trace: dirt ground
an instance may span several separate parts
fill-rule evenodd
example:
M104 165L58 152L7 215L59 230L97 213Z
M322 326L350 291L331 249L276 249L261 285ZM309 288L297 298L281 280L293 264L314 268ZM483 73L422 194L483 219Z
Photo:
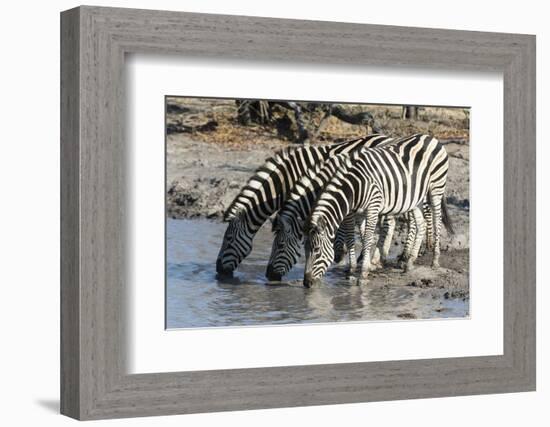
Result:
M172 218L205 218L220 221L225 210L253 172L276 150L294 144L283 138L267 125L241 126L236 122L234 101L228 100L221 101L175 98L168 100L167 117L167 215ZM417 120L401 118L401 106L380 106L366 105L365 109L371 113L377 125L386 134L393 136L403 136L418 132L428 132L445 142L450 161L447 189L447 197L450 215L455 229L455 236L450 236L443 230L441 265L445 267L437 274L422 268L417 272L406 275L394 273L389 268L377 274L383 282L385 274L393 284L397 280L419 292L432 292L453 297L468 298L469 256L469 113L461 108L421 108ZM315 143L328 143L363 136L371 131L368 127L349 125L331 117L325 124ZM400 248L404 240L406 227L403 221L398 221L398 234L395 240L396 250ZM429 265L430 256L418 259L417 265Z

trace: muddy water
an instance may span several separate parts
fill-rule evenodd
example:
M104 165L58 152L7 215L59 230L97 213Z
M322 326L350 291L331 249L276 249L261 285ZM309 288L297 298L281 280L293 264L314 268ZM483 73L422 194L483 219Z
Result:
M220 281L216 279L215 262L226 224L203 220L181 220L167 219L167 286L167 328L209 327L347 321L419 319L468 316L469 300L465 298L450 298L443 296L444 290L432 291L394 283L390 274L400 275L398 271L373 275L368 283L359 286L351 279L347 279L343 268L332 267L327 274L322 285L313 289L302 288L303 259L281 284L267 284L264 274L271 247L271 233L268 226L264 226L255 238L253 252L241 265L231 280Z

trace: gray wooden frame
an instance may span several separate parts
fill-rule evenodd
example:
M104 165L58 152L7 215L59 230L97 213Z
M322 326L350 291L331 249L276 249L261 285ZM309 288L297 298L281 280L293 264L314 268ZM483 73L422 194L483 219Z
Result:
M61 413L79 419L92 419L299 406L490 393L529 391L535 389L535 36L461 31L157 11L87 7L64 11L61 16L61 369ZM446 69L502 71L504 78L504 355L495 356L359 363L128 375L125 370L126 328L125 320L126 236L125 213L124 64L125 53L164 53L200 57L273 60L324 64L413 66Z

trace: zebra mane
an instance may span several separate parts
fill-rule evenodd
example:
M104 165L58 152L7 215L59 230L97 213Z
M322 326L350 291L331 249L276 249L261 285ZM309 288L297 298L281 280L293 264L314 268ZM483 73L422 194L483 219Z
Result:
M305 234L309 234L313 229L321 230L325 230L327 225L327 221L325 217L320 215L316 215L311 217L309 221L307 221L304 227L304 230Z
M295 216L288 212L286 208L290 205L297 202L297 201L302 195L296 193L296 188L301 185L306 186L305 183L308 181L314 180L315 178L326 164L321 162L320 164L316 164L311 168L306 171L299 180L295 183L294 187L284 203L281 209L276 216L276 221L279 223L285 222L286 224L288 221L299 220ZM276 223L274 223L273 232L276 228Z
M349 159L349 154L339 154L329 158L324 162L315 164L312 168L308 169L295 184L289 195L283 205L280 212L283 215L287 215L285 207L296 202L299 198L303 196L297 189L302 186L305 187L308 185L307 183L317 179L319 174L325 170L333 167L337 170L343 166L345 159Z
M304 175L300 178L298 182L302 182L306 179L313 179L320 173L323 168L327 166L327 165L326 161L322 163L317 163L311 168L306 171ZM331 159L327 160L328 161Z
M322 171L329 168L334 166L337 170L337 171L344 167L350 160L350 153L341 154L335 155L327 159L324 163L316 164L314 168L309 169L306 173L309 179L313 179Z
M274 164L278 165L282 164L292 156L300 147L285 147L276 151L275 151L273 155L265 160L263 164L255 170L254 174L253 174L235 197L226 210L224 217L224 221L229 221L238 216L243 214L247 209L246 205L242 203L242 198L245 191L253 188L251 184L254 181L261 181L260 177L260 173L267 173L270 175L275 172L266 165L270 164Z
M312 231L312 229L325 230L328 224L326 216L322 210L318 211L317 207L325 189L330 185L332 185L333 180L339 174L348 172L354 165L354 161L362 150L345 155L340 155L333 158L331 160L337 162L336 167L337 168L335 172L325 185L323 190L319 196L309 219L306 224L306 232Z
M253 182L263 182L266 178L259 175L264 174L272 175L275 171L268 165L280 165L294 157L296 152L305 147L286 147L275 152L272 157L267 158L262 166L259 167L234 199L226 210L224 220L227 221L237 216L242 214L248 210L248 203L245 202L243 193L249 190L254 191ZM363 138L357 138L352 140L316 147L321 149L332 150L334 155L349 155L349 150L356 146L359 142L371 143L377 145L386 142L378 140L384 135L377 134L373 134ZM324 163L322 163L307 171L307 175L311 177L311 174L317 174Z
M345 158L341 166L341 171L347 171L354 166L354 161L357 159L359 152L355 152L357 153L352 153L352 155Z

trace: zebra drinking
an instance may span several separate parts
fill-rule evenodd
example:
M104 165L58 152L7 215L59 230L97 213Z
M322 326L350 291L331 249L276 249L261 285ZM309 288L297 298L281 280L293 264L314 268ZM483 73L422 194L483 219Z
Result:
M216 262L216 269L218 274L224 276L230 276L246 256L250 255L254 236L269 217L280 209L290 191L298 180L311 168L326 161L330 157L341 154L348 154L364 147L369 147L386 142L391 139L383 135L374 134L363 138L330 145L286 148L276 153L260 167L241 190L227 210L224 219L228 224Z
M337 155L329 159L324 163L310 170L297 182L280 211L273 220L272 230L274 234L272 249L265 276L272 281L278 281L289 272L297 262L300 256L301 243L303 239L303 227L305 222L309 217L320 193L338 169L345 166L347 155ZM334 244L335 260L336 264L344 257L343 246L348 247L349 271L354 272L356 267L355 248L355 216L352 214L345 218L336 233ZM380 255L382 263L387 259L395 226L395 218L391 216L385 216L381 218L380 249ZM413 246L417 230L421 230L422 224L416 225L417 217L409 215L409 235L407 239L403 257L408 258L409 251L414 250ZM401 140L389 140L388 145ZM387 145L381 143L378 147Z
M274 236L272 249L265 276L270 280L281 280L282 276L286 275L299 259L301 243L303 236L303 226L311 212L319 194L335 172L344 164L346 155L338 155L332 157L322 164L308 171L295 185L279 213L274 217L272 229ZM348 246L349 250L350 268L354 268L356 262L354 248L354 219L350 218L351 227L341 226L337 233L341 236L340 240Z
M360 276L363 280L367 278L370 264L370 249L379 215L396 215L413 210L418 231L407 263L411 267L422 239L422 213L418 208L427 197L432 211L434 234L432 266L436 269L439 265L441 218L443 208L443 221L448 230L452 230L446 209L444 197L449 162L446 150L438 140L428 135L419 134L401 140L393 144L353 153L342 168L335 173L319 197L305 230L305 245L306 261L304 279L304 286L308 287L319 281L334 258L333 243L336 231L345 218L354 213L360 217L360 232L362 243L362 259Z

